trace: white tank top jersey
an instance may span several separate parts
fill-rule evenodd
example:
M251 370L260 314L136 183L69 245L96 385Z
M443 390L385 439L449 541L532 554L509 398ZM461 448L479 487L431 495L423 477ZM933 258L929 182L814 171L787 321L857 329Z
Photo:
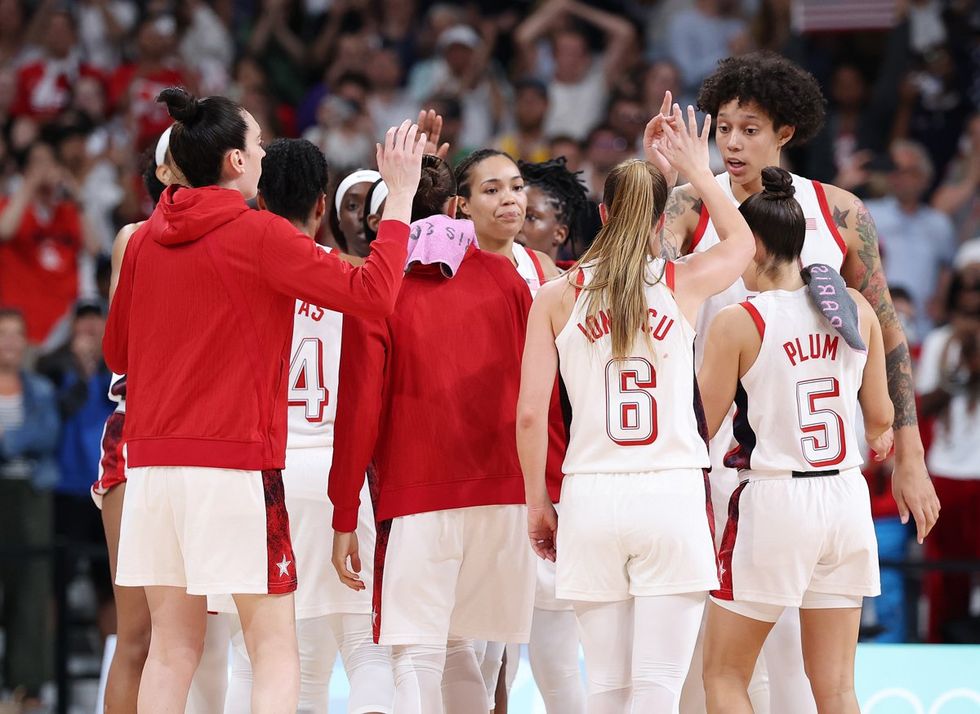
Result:
M707 448L696 413L696 395L693 356L694 329L684 317L673 297L673 264L657 258L648 262L646 297L649 313L648 333L653 345L652 351L643 334L637 336L631 357L618 362L612 355L609 312L603 309L595 317L587 317L587 292L580 290L567 324L556 337L561 377L566 387L571 406L570 440L563 467L564 474L644 472L680 468L707 468L709 464ZM592 273L591 266L583 268L576 280L587 285Z
M517 262L516 268L518 273L526 282L533 297L544 282L546 282L542 266L538 257L534 252L515 242L512 247L514 257Z
M287 449L332 447L337 403L343 315L339 313L298 300L295 304L294 323L288 379L288 424Z
M115 411L119 413L125 413L126 409L126 402L125 398L126 390L126 379L125 375L120 375L113 372L108 393L108 398L117 404Z
M795 196L801 206L806 222L806 231L801 260L803 267L816 263L829 265L839 272L847 249L846 244L835 225L822 183L792 174ZM695 341L696 363L699 369L703 359L704 339L711 321L720 310L729 305L741 302L754 293L746 288L740 277L733 285L724 291L708 298L703 304L698 314L697 332L702 338ZM703 252L719 243L720 239L706 208L702 205L701 218L692 239L690 253ZM726 171L714 177L733 204L739 204L732 191L730 177Z
M725 466L757 472L802 472L840 470L861 466L864 460L856 437L857 395L862 383L867 354L850 347L812 304L805 287L795 291L767 291L742 304L753 320L762 338L759 356L740 381L736 391L734 429L737 445L725 458Z

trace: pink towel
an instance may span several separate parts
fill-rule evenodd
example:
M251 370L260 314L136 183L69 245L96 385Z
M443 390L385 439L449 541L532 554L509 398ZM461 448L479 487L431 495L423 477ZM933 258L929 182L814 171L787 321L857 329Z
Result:
M408 257L405 269L407 273L414 264L425 265L438 264L445 277L452 278L458 269L470 245L476 243L475 230L472 221L464 219L453 219L445 215L439 214L415 221L411 224L408 248Z

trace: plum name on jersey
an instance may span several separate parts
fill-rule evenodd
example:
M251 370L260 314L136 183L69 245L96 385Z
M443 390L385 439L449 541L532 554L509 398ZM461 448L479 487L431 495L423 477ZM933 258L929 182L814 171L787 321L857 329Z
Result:
M825 359L836 360L838 347L839 337L825 333L814 333L803 338L797 337L783 344L783 348L792 365L795 366L811 359Z
M609 334L612 317L609 311L601 310L594 316L589 316L582 322L577 323L577 327L588 340L593 343ZM668 316L659 314L655 309L649 307L648 311L650 321L648 325L641 327L641 331L652 333L652 337L659 341L664 340L676 321Z
M319 322L327 311L322 308L311 304L311 303L296 301L300 303L296 314L307 317L314 321Z

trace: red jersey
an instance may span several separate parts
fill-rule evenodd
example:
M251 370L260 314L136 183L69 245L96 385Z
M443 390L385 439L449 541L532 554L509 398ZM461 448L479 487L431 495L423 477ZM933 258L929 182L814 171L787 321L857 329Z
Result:
M80 77L88 76L103 80L101 73L95 68L71 59L60 61L44 59L23 66L18 70L16 94L11 113L15 116L29 116L45 121L52 119L70 104L72 88Z
M80 211L73 202L63 201L55 204L48 216L39 215L32 204L27 207L16 232L11 239L0 244L0 304L20 308L25 315L29 342L37 344L42 343L59 320L69 312L78 295L78 256L82 242ZM0 212L9 204L9 198L0 198Z
M185 74L177 68L162 68L150 73L138 73L138 66L129 64L119 67L110 79L108 92L110 104L118 110L125 110L136 123L137 131L136 142L138 152L155 143L162 132L174 122L169 115L166 104L155 101L160 92L169 87L176 86L184 86L186 82Z
M329 309L377 319L389 314L396 300L406 257L408 225L384 220L364 266L357 269L323 250L284 219L269 212L250 210L238 191L216 187L186 189L173 186L165 191L155 211L133 236L126 251L103 342L106 363L115 373L127 375L127 415L124 433L128 466L193 466L252 470L283 469L287 429L287 392L295 298Z
M378 521L415 513L485 505L524 504L523 478L516 447L516 412L527 317L531 301L526 285L506 258L471 248L453 278L445 278L437 266L417 266L406 276L393 314L385 320L345 319L344 324L333 460L327 489L334 506L333 526L337 531L350 532L356 528L360 489L368 463L374 460L380 488L375 514Z

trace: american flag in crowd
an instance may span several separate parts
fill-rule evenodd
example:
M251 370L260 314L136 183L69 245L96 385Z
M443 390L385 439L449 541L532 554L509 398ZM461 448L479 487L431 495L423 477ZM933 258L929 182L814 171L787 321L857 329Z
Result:
M792 0L792 23L795 30L802 33L813 32L859 30L891 28L896 22L897 0Z

